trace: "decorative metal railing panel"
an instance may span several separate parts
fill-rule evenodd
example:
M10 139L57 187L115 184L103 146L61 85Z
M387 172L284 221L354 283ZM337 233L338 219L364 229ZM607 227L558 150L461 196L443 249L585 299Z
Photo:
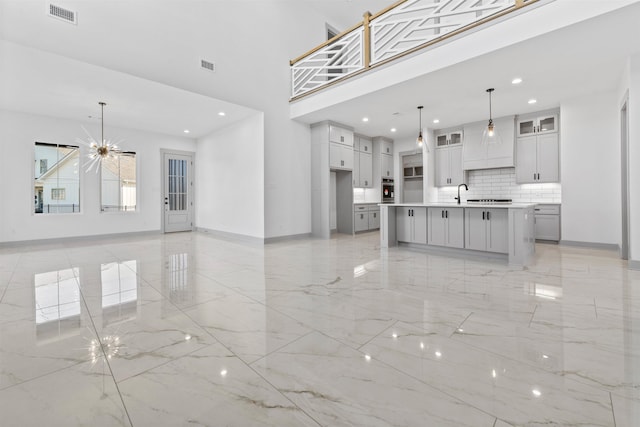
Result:
M409 0L395 8L391 9L371 22L371 42L372 50L371 64L383 61L426 43L506 9L515 5L515 0L443 0L438 2L434 0Z
M351 74L364 68L363 57L363 28L359 27L343 36L334 42L319 49L292 65L292 98L317 88L331 81Z
M470 29L540 0L404 0L373 16L366 12L364 21L335 39L317 47L297 59L291 61L292 83L292 99L318 90L336 81L438 42L443 39Z

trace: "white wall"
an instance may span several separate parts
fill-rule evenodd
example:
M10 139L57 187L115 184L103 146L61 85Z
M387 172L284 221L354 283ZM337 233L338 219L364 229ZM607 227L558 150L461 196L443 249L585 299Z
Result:
M640 265L640 156L640 53L630 58L629 87L629 172L630 215L629 219L630 229L630 254L629 259L635 262L635 269Z
M261 112L243 121L236 123L197 140L196 171L196 227L260 238L264 238L264 164L262 160L264 153L264 117Z
M562 104L560 116L561 139L560 143L561 161L562 207L562 240L591 243L620 244L621 234L619 103L617 90L574 99Z
M160 148L188 151L195 151L196 145L194 140L128 129L105 127L105 134L108 139L122 140L122 149L137 152L138 185L145 190L138 192L138 211L134 213L100 213L100 175L94 172L86 173L81 169L81 214L56 214L46 215L33 213L34 170L34 145L36 141L58 143L74 143L76 139L84 136L82 126L99 139L99 122L86 123L0 110L0 180L3 184L0 188L0 242L16 241L161 230L161 167ZM81 147L81 160L85 157L85 147Z

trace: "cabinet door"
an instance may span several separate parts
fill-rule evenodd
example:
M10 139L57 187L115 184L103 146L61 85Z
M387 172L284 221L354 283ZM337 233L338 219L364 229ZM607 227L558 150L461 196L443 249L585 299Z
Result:
M535 215L535 238L543 240L560 241L560 219L559 215Z
M516 183L528 183L537 182L537 136L530 136L523 138L518 138L516 146Z
M528 119L518 120L517 125L517 133L518 137L523 136L533 135L536 131L537 125L537 120L534 118Z
M486 126L486 122L482 124L478 124L466 125L464 128L465 140L463 146L463 169L468 170L486 168L487 149L487 145L482 144L482 138L483 132Z
M465 248L468 249L486 251L486 218L484 209L478 208L466 208L465 211L464 231L465 239Z
M341 145L333 143L329 143L330 147L329 146L330 154L330 168L343 168L343 162L341 157L342 155L342 149Z
M360 159L359 152L355 151L353 152L354 160L352 177L353 181L353 187L355 188L359 188L360 186Z
M349 146L352 150L354 147L354 136L353 132L342 128L341 133L341 139L343 144Z
M359 187L366 188L371 188L373 184L373 157L371 153L359 152Z
M384 141L384 139L381 143L381 152L382 154L386 154L392 156L393 154L393 143L389 141Z
M444 215L445 215L445 208L428 208L428 228L427 232L428 238L428 244L433 245L445 246L446 242L445 226L446 222Z
M550 133L548 134L537 136L537 171L539 179L536 182L559 182L559 154L558 133Z
M378 211L371 211L373 212L369 212L369 216L368 227L369 230L379 229L380 227L380 212Z
M445 148L437 148L435 151L435 186L439 187L449 185L450 169L450 165L449 150L446 146Z
M458 248L464 248L464 208L448 208L445 215L446 217L446 246Z
M446 134L440 134L436 135L436 147L444 147L448 145L448 134L444 133Z
M354 148L343 145L341 147L340 145L341 155L342 167L343 169L352 170L354 166L354 154L353 149Z
M450 185L456 185L460 184L464 182L464 175L463 171L462 158L463 146L453 146L448 148L450 160L449 175L450 180L449 181Z
M371 154L372 152L372 140L370 139L360 137L359 139L358 137L358 151L359 151Z
M393 156L391 155L382 154L381 157L381 177L384 178L393 178Z
M460 129L460 131L456 131L449 133L448 142L449 145L461 145L463 141L463 133Z
M412 208L404 207L396 207L396 237L399 242L412 242L412 218L410 215Z
M508 253L508 209L487 209L488 220L486 221L487 225L487 245L486 250L491 252L502 253Z
M557 125L558 120L557 115L549 115L547 116L542 116L538 118L537 123L538 121L537 133L541 134L546 133L558 132Z
M368 224L369 212L365 211L366 212L356 212L354 215L354 228L355 232L364 231L368 230Z
M413 243L427 244L427 207L414 207L416 208L411 208L413 213L412 217L413 221Z

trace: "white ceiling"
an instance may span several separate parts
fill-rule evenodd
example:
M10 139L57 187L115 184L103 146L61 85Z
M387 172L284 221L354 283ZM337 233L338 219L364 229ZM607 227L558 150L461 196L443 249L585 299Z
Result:
M419 126L418 105L423 105L422 122L424 127L440 129L489 118L489 100L485 89L493 87L493 118L559 107L563 101L598 92L616 89L629 55L640 52L640 41L637 26L640 21L640 3L613 12L467 61L351 100L306 114L295 119L308 123L331 120L354 127L356 132L371 136L383 135L393 138L413 137L417 135ZM511 80L517 76L524 80L520 85L512 85ZM537 98L537 104L529 105L528 99ZM362 117L366 117L370 120L364 124ZM389 132L392 127L397 129L396 133ZM437 124L433 123L434 118L441 121Z
M213 45L202 52L219 52L212 56L223 65L240 62L236 56L224 58L224 41L200 34L203 22L210 22L213 28L225 16L209 15L219 9L204 6L233 4L238 14L266 0L219 0L185 1L186 8L172 8L181 2L169 1L159 2L157 15L147 21L142 14L151 3L143 0L123 2L85 2L81 0L58 0L60 4L83 10L77 27L46 18L42 0L0 0L0 39L17 41L20 45L0 40L0 108L79 120L99 115L98 101L106 101L105 122L114 125L182 136L185 128L194 139L257 112L253 109L207 96L223 92L226 99L250 106L252 86L248 85L242 98L238 98L235 87L225 84L223 66L214 80L204 69L174 80L160 64L170 70L179 61L173 57L196 44ZM494 117L556 107L564 100L615 87L628 54L640 51L640 39L637 35L637 24L640 20L640 4L615 12L367 95L299 118L308 123L329 119L344 123L369 136L384 135L396 138L415 135L418 125L417 105L424 105L423 125L436 128L485 119L488 115L487 87L494 87ZM304 0L304 4L326 17L328 23L342 30L361 20L364 11L378 12L393 0ZM302 10L300 0L272 0L269 4L280 13L288 9ZM521 76L525 82L516 88L509 83L514 76ZM125 42L133 46L137 57L130 56L134 50L116 50ZM131 13L120 23L114 18L127 10ZM141 78L104 67L110 67L146 77ZM531 107L525 102L533 96L539 100ZM132 67L134 59L142 71L136 73ZM156 82L168 82L193 92ZM294 47L290 57L300 53L299 47ZM227 112L225 119L217 115L220 110ZM366 125L361 120L364 115L371 119ZM399 130L395 135L388 131L392 126ZM432 125L433 118L440 118L440 124ZM175 19L165 16L175 10ZM44 28L42 37L34 28ZM232 55L248 55L244 50Z

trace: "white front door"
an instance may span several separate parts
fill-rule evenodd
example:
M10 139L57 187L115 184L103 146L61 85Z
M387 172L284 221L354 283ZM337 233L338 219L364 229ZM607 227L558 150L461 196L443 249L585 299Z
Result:
M191 231L193 227L193 202L192 198L193 184L193 178L192 174L193 166L193 157L189 154L181 154L165 152L163 155L163 180L164 232Z

